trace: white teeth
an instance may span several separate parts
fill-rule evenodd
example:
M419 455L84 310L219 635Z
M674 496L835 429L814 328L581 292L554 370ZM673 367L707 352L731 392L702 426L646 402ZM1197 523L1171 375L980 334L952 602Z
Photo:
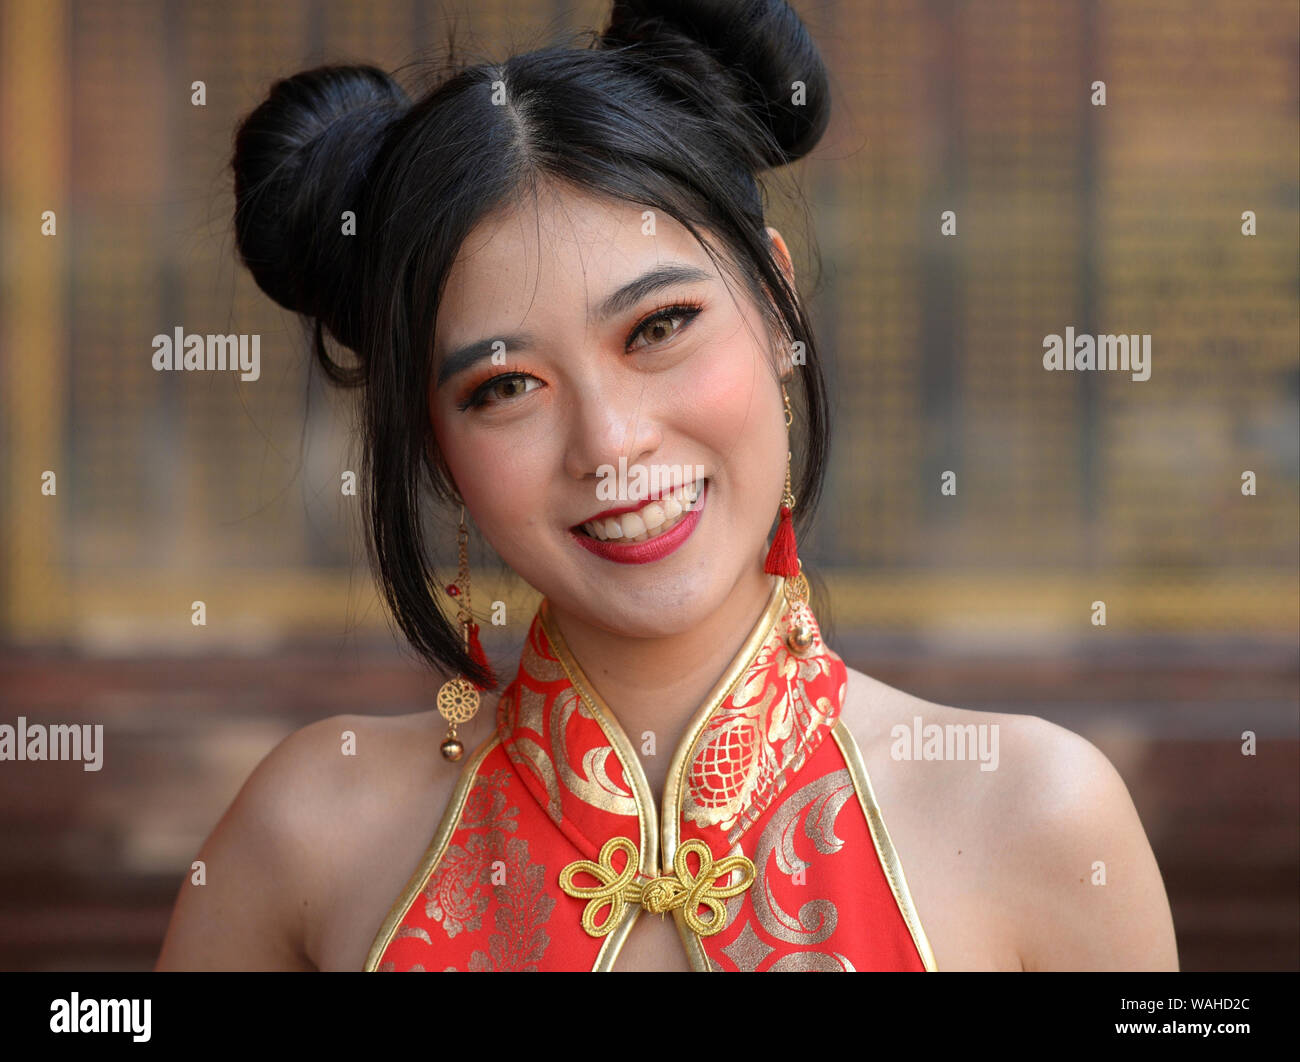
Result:
M651 531L662 525L667 517L664 509L657 503L652 503L641 510L639 515L647 531Z
M694 507L700 496L700 485L698 481L683 486L632 513L626 513L619 517L586 522L581 526L589 535L603 541L615 540L625 543L641 542L657 536L673 528L685 512Z

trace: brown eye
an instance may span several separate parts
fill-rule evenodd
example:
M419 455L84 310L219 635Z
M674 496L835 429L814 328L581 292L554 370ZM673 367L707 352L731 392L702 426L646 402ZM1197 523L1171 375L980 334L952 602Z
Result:
M668 341L685 328L686 324L700 312L701 306L673 306L660 311L645 320L633 331L633 340L629 345L629 349L635 349L658 345ZM649 340L646 344L639 343L642 338Z
M541 381L531 375L520 373L513 373L495 377L483 383L463 402L458 403L458 408L463 411L484 406L499 404L520 396L541 385Z
M665 340L675 333L676 329L671 326L671 322L678 318L662 318L651 323L642 334L653 343Z
M534 378L520 375L501 377L489 386L486 392L490 397L507 400L521 395L534 388L527 386L529 382L538 383Z

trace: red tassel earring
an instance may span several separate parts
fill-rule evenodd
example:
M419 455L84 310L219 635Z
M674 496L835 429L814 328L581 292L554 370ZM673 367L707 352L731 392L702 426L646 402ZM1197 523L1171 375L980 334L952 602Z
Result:
M808 587L797 553L797 544L792 519L792 512L795 501L791 485L791 467L792 455L788 448L785 486L777 529L764 564L765 573L782 576L785 581L785 596L792 607L808 600ZM793 418L789 397L782 382L785 424L788 430L792 426Z
M461 676L444 682L437 696L437 709L449 725L447 737L441 744L441 752L450 761L460 760L465 748L456 735L456 725L468 722L475 716L480 704L480 691L487 689ZM458 576L456 581L446 587L446 592L456 600L458 618L467 650L472 660L486 671L491 685L495 685L496 680L478 637L479 626L473 622L468 559L468 535L462 504L458 534Z
M794 499L791 492L789 467L791 456L788 451L787 458L787 472L785 492L780 509L779 523L764 565L765 572L782 576L786 578L793 578L799 574L799 563L797 553L797 544L792 522L792 508Z
M471 657L476 664L486 670L491 679L491 684L495 685L495 676L479 640L479 625L472 622L469 626L468 642ZM488 687L482 686L475 686L481 691Z

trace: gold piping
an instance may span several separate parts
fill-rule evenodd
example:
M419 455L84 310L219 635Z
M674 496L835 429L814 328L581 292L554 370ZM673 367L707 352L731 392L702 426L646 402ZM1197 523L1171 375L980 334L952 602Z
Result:
M574 688L602 729L623 765L625 777L631 782L634 800L637 806L640 843L638 847L640 872L647 877L659 877L658 827L656 807L645 775L635 751L613 712L595 690L552 620L547 599L543 598L538 610L544 631L556 656ZM642 909L638 903L625 908L622 920L605 939L593 967L593 972L610 972L625 940Z
M640 873L650 877L659 877L659 818L644 771L634 749L616 717L591 684L551 618L546 598L538 607L543 628L561 666L622 762L638 810ZM706 725L752 661L784 611L784 578L774 575L774 585L762 615L688 727L688 732L673 754L665 787L664 808L674 807L675 815L662 817L664 861L672 860L679 843L685 768ZM890 888L926 970L935 973L937 964L913 902L900 861L881 814L860 749L842 719L837 720L831 732L843 756ZM440 860L458 824L479 767L486 755L499 743L499 735L492 736L467 763L434 838L399 899L393 905L373 943L363 970L373 972L410 906ZM592 972L610 972L625 941L643 907L629 903L619 924L605 937ZM693 970L708 973L712 969L699 936L690 928L680 908L673 909L673 918Z
M688 764L693 762L694 751L707 723L747 670L784 610L784 578L775 575L770 594L763 612L728 667L688 726L687 735L678 746L671 761L664 792L664 808L674 808L675 814L663 816L663 857L666 864L674 859L679 842L685 772ZM673 915L677 930L693 970L700 972L711 972L711 966L700 939L687 924L683 912L674 909Z
M859 747L841 718L835 724L832 734L843 755L861 806L866 817L881 866L884 870L892 892L926 970L937 973L937 964L909 891L901 863L880 811Z
M459 823L467 797L476 779L477 770L490 751L499 743L499 735L493 733L465 765L432 841L426 850L419 865L409 879L401 895L391 908L373 942L362 971L373 973L410 906L422 891L429 876L440 861Z

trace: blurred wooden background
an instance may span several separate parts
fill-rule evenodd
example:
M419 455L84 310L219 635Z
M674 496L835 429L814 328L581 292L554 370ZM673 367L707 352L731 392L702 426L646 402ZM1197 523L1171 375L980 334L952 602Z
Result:
M828 582L835 645L850 664L932 701L1044 715L1086 735L1111 756L1131 789L1169 886L1184 969L1300 967L1300 307L1299 9L1289 0L931 1L795 0L831 68L836 113L824 144L791 171L807 200L807 218L773 179L771 219L787 235L830 368L836 428L827 498L804 557ZM358 467L346 406L311 373L296 327L233 262L228 154L234 126L278 77L327 61L372 61L417 89L420 57L458 19L460 38L492 58L604 20L607 3L406 0L173 3L166 0L0 0L0 722L104 723L109 746L101 773L70 764L0 763L0 968L146 968L156 953L169 908L192 856L255 763L289 730L338 711L388 713L428 708L437 683L397 651L369 584L352 499L339 495L340 471ZM153 372L151 336L175 329L262 335L262 379ZM1042 338L1070 326L1080 333L1152 333L1153 376L1042 371ZM476 544L476 586L530 615ZM514 656L524 630L514 625L488 643L499 661ZM823 270L812 274L802 223L811 221ZM958 237L938 234L942 211L957 211ZM1259 734L1258 756L1241 756L1241 731ZM189 624L194 599L208 603L208 626ZM1107 628L1088 622L1096 599L1108 602ZM938 491L945 470L958 473L957 497ZM1090 104L1093 81L1107 82L1107 107ZM1258 495L1241 495L1242 471L1257 473ZM1258 235L1241 235L1242 211L1256 212ZM42 212L55 211L58 236L41 235ZM44 472L58 474L57 496L40 492ZM205 82L206 106L192 105L193 82Z

